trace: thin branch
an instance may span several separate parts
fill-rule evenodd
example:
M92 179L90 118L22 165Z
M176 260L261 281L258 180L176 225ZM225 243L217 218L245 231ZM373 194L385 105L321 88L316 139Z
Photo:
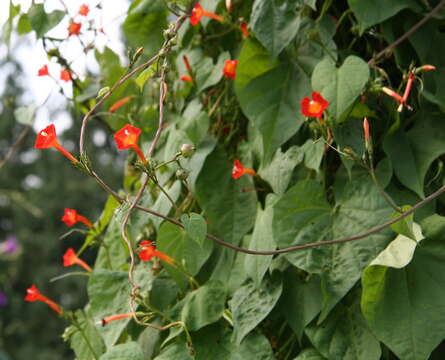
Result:
M445 5L445 0L443 0L435 6L430 12L417 23L414 25L405 33L396 40L390 44L368 61L368 65L370 66L374 65L379 58L383 56L389 51L397 46L406 39L410 36L429 20L432 17Z
M7 153L4 159L0 161L0 169L8 162L13 155L18 149L21 143L23 142L27 135L30 129L30 126L26 126L22 131L16 140Z

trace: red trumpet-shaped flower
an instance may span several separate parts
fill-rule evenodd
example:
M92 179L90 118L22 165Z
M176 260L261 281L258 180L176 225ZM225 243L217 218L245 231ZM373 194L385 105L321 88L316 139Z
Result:
M35 285L32 285L31 287L27 289L27 294L24 300L30 302L41 301L48 305L51 309L60 314L64 313L63 312L59 305L54 302L41 294Z
M186 74L187 75L182 75L180 76L180 80L181 80L185 82L193 82L193 78L190 75Z
M49 72L48 67L49 66L45 65L41 67L38 71L38 76L49 76Z
M104 326L110 322L117 320L128 318L132 318L134 314L130 313L124 313L122 314L118 314L103 318L100 322L99 324L103 324L101 325Z
M60 79L66 82L72 81L71 72L68 70L61 70L60 75Z
M114 112L116 111L125 104L132 100L132 97L125 97L117 101L109 108L109 112Z
M241 21L240 24L240 29L243 35L243 38L247 38L249 35L249 33L247 23L246 23L243 21Z
M83 223L90 228L92 228L93 224L85 217L77 213L76 209L71 209L65 208L63 217L61 219L66 225L70 227L74 225L78 222L82 222Z
M220 16L211 12L204 10L200 4L201 3L197 3L193 9L190 18L190 23L194 26L198 24L202 17L209 17L220 22L224 22L224 19Z
M173 259L167 255L159 251L152 245L151 241L143 241L139 243L140 248L140 252L138 254L139 258L143 261L147 261L154 257L156 257L162 260L171 264L174 263L174 259Z
M147 160L137 144L141 131L140 129L128 124L114 134L114 138L118 149L120 150L132 148L135 150L138 156L145 165Z
M76 23L75 21L71 21L69 24L68 28L67 28L69 36L76 35L77 35L80 33L81 27L82 26L81 23Z
M79 9L78 14L82 16L87 16L89 12L89 6L85 4L82 4Z
M76 252L71 248L68 248L63 256L63 266L68 267L76 264L82 267L87 271L90 272L92 271L91 267L82 260L81 259L77 257Z
M39 149L44 149L53 147L55 148L71 161L76 164L79 161L61 145L58 142L54 124L51 124L44 129L40 131L37 135L35 143L34 148Z
M236 75L237 63L239 62L236 60L226 60L224 64L223 71L225 77L228 78L234 79Z
M239 160L235 160L233 164L232 174L232 178L234 179L238 179L239 178L245 174L248 174L253 176L257 174L256 173L253 169L247 168L246 168L241 164Z
M312 92L312 99L306 96L301 101L301 111L304 116L311 117L316 117L321 118L323 113L329 105L329 102L322 97L320 93L316 92Z

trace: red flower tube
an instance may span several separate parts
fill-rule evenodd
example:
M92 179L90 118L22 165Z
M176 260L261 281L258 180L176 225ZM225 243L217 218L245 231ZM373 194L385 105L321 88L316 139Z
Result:
M83 223L90 228L92 228L93 224L85 217L77 213L76 209L71 209L65 208L63 217L61 219L66 225L70 227L74 225L78 222L82 222Z
M382 87L382 91L389 96L390 96L396 100L397 102L402 103L403 103L403 98L397 93L391 89L386 87Z
M87 16L89 12L89 6L85 4L82 4L79 9L78 14L82 16Z
M53 310L59 314L63 314L63 311L59 305L41 294L35 285L32 285L31 287L27 289L27 294L25 298L25 301L31 302L40 301L44 302L46 304Z
M140 129L128 124L114 134L114 138L118 149L120 150L132 148L135 150L138 156L144 164L147 164L147 160L137 144L141 131Z
M82 26L81 23L76 23L75 21L71 21L67 29L68 31L69 36L76 35L77 35L80 33L81 27Z
M49 72L48 67L47 65L43 65L38 71L38 76L49 76Z
M312 99L306 96L301 101L301 111L304 116L311 117L317 117L321 119L323 113L329 105L329 102L323 98L321 94L317 92L312 92Z
M194 26L198 24L202 17L209 17L220 22L224 22L224 19L220 16L211 12L204 10L200 4L201 3L197 3L193 9L190 18L190 23Z
M44 149L54 147L72 162L77 164L78 160L61 145L58 142L54 124L51 124L44 129L40 131L37 135L35 143L34 148L39 149Z
M125 97L117 101L109 108L109 112L114 112L116 111L125 104L132 100L132 97Z
M365 117L363 121L364 137L366 142L369 142L370 136L370 132L368 119Z
M104 326L110 322L117 320L128 318L132 318L134 314L130 313L125 313L123 314L118 314L103 318L101 321L102 326Z
M68 248L63 256L63 265L66 267L72 266L72 265L76 264L82 267L87 271L92 273L92 268L82 260L78 258L75 252L72 248Z
M156 257L168 263L172 264L174 263L174 259L173 259L167 255L159 251L154 247L150 241L143 241L139 243L140 248L140 252L138 254L139 258L143 261L147 261L154 257Z
M243 38L247 38L249 35L249 33L247 23L246 23L243 21L241 21L240 24L240 29L243 35Z
M236 60L226 60L224 64L223 71L225 77L228 78L235 79L237 66L238 61Z
M256 175L256 173L253 169L247 168L246 168L241 164L239 160L235 160L233 164L232 174L232 178L235 179L237 179L246 174L252 175L252 176Z

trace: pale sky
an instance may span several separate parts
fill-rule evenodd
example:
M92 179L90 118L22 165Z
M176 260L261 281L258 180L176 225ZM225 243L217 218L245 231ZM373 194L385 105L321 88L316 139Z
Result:
M61 69L59 65L53 62L49 62L41 41L37 39L32 31L29 35L21 36L12 36L11 45L13 57L20 62L23 68L23 74L18 74L22 84L26 84L26 91L23 97L23 105L35 104L39 107L34 124L35 132L54 122L58 133L71 126L72 122L70 115L66 111L66 100L59 92L59 86L49 77L38 77L37 72L44 64L48 64L49 70L57 80ZM96 27L102 27L106 35L101 35L96 38L95 44L98 49L108 46L120 55L124 61L125 50L121 41L121 32L120 27L125 17L128 6L128 0L65 0L71 16L75 16L83 3L89 5L90 11L87 18L76 16L76 21L85 22L92 19ZM77 37L73 36L61 44L59 50L72 65L73 70L81 77L86 73L86 68L97 73L99 69L94 57L94 49L86 58L82 47ZM56 38L67 38L68 17L46 35ZM0 0L0 28L2 28L9 14L9 0ZM44 0L35 3L43 3L47 12L57 9L64 10L62 3L58 0ZM20 4L22 12L26 12L32 0L13 0L13 4ZM57 82L63 86L64 93L71 97L72 93L72 83ZM0 57L7 53L6 45L0 42ZM5 75L0 74L0 95L3 90ZM94 38L82 35L85 43ZM95 5L100 2L102 6L101 10L95 9ZM49 119L49 114L57 111L53 118Z

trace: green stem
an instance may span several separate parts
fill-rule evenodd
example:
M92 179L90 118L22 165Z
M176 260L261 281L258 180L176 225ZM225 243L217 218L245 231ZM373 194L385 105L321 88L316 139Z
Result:
M81 326L79 324L77 320L78 319L74 320L74 324L81 334L85 341L85 342L87 345L95 360L99 360L99 359L94 350L94 349L89 341L89 340Z

